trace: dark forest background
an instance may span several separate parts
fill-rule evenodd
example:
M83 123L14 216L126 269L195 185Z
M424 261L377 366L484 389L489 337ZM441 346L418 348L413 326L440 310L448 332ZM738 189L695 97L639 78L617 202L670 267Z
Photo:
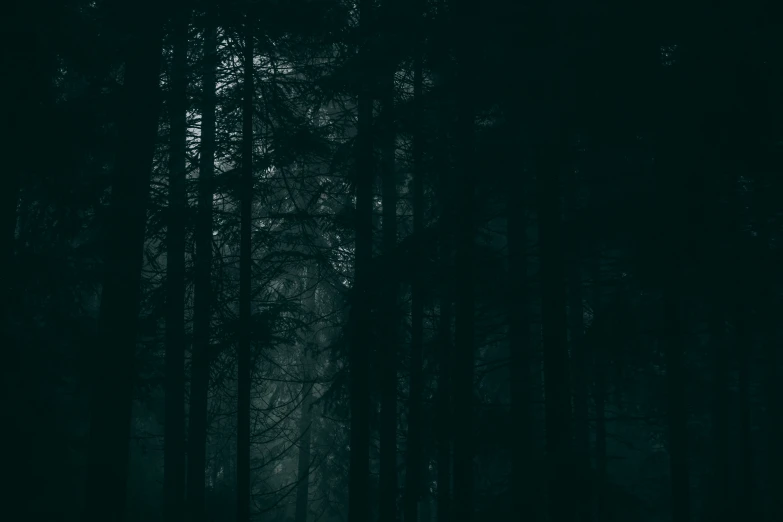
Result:
M3 13L0 287L2 351L3 519L102 522L370 522L547 521L551 522L783 520L783 328L783 4L770 1L624 0L12 0Z

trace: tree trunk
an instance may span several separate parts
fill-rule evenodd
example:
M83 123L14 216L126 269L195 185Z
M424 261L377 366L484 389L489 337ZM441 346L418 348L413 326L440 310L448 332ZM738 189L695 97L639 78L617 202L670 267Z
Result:
M684 336L680 322L678 301L673 297L674 290L668 289L665 298L666 315L669 334L666 344L665 356L666 360L669 438L670 469L672 493L672 514L673 522L688 522L690 518L690 497L688 451L688 417L686 403L686 378L684 364Z
M184 373L185 353L185 326L184 322L185 306L185 213L187 206L186 181L186 140L187 80L186 75L188 36L188 10L182 9L176 13L172 25L173 54L171 69L171 86L169 95L170 131L169 174L169 201L167 235L167 287L166 320L165 386L164 457L164 521L169 522L181 522L184 518L185 468L185 377Z
M573 385L575 457L577 472L575 491L578 497L576 510L580 521L588 522L592 521L592 489L590 451L588 376L588 361L587 346L584 340L584 330L582 292L582 279L579 264L580 257L577 247L579 239L577 234L572 232L570 237L573 249L569 263L569 322L572 362L572 379Z
M754 464L752 440L752 426L750 392L750 362L752 354L752 345L748 337L742 312L738 309L735 326L736 348L738 360L739 378L740 435L741 467L741 480L738 513L742 513L752 520L755 516L755 506L753 493L754 483Z
M146 28L130 40L126 47L125 76L119 126L119 144L114 165L111 199L106 226L105 268L99 318L99 334L91 360L91 412L85 509L85 520L92 522L119 522L124 520L125 512L134 365L140 298L140 285L146 222L146 210L159 113L159 79L163 21L160 10L143 3L129 10L130 26ZM140 13L152 17L143 20Z
M30 468L28 461L33 453L30 432L33 428L24 419L37 410L25 390L39 387L24 370L29 351L22 340L26 334L17 321L20 316L24 286L21 281L16 251L17 244L24 244L16 234L18 223L23 224L24 199L20 201L23 181L29 179L38 180L49 166L42 163L38 147L42 146L48 124L47 120L51 97L49 92L52 78L52 54L41 37L46 30L41 14L42 3L32 0L14 0L3 10L4 28L0 35L3 52L2 63L4 76L13 81L2 81L0 95L5 102L3 109L3 150L2 189L0 193L0 269L0 345L3 351L3 363L0 368L0 406L6 417L15 419L12 428L9 424L8 445L15 450L9 453L6 465L23 473ZM29 505L30 488L24 485L25 481L20 474L9 482L10 488L3 493L18 506ZM47 14L53 15L51 5L45 5Z
M348 522L366 522L370 516L369 501L369 414L370 410L369 353L372 336L369 328L371 297L370 266L372 262L373 184L372 101L371 90L369 48L372 35L370 24L373 15L371 0L359 0L360 34L359 60L362 67L358 97L358 120L355 144L355 170L356 204L354 283L352 294L352 335L349 360L350 380L350 437L349 504Z
M714 369L713 384L714 388L713 437L713 474L712 495L713 501L708 508L714 509L710 520L716 521L728 519L731 505L728 501L730 492L729 481L729 361L728 346L724 324L723 312L720 305L716 304L711 312L711 345L714 352Z
M567 339L567 327L563 243L559 181L559 136L554 125L549 131L545 130L536 151L538 194L539 242L540 246L542 299L542 329L544 356L546 427L546 443L549 462L548 499L550 522L572 522L572 502L569 497L570 429L571 398L569 389ZM554 124L544 122L545 126Z
M444 77L448 64L446 42L444 38L436 39L432 58L438 73L434 78L435 87L439 93L437 108L437 123L438 137L435 142L435 166L438 178L439 200L438 288L439 292L438 345L438 384L436 400L436 423L435 432L437 451L437 480L436 514L438 522L451 522L452 476L452 371L453 343L452 333L453 311L453 237L454 220L453 209L453 186L448 131L450 126L449 91ZM436 17L439 35L445 33L444 27L447 21L444 13ZM438 9L443 7L441 1Z
M250 518L250 402L251 380L251 332L252 328L251 301L252 256L251 249L253 186L253 116L255 89L254 84L254 28L251 15L247 14L245 23L243 76L242 129L241 183L242 189L240 199L240 273L238 366L237 458L237 522L249 522Z
M213 9L212 5L204 18L206 23L203 53L204 58L202 79L203 89L201 141L199 175L198 212L195 235L196 246L192 360L191 369L190 413L188 437L187 499L189 518L190 522L199 522L205 520L205 489L207 422L212 306L211 272L212 262L214 167L216 122L215 118L216 94L217 41Z
M298 460L297 490L296 501L295 522L306 522L309 508L308 500L311 457L311 433L313 394L313 378L312 365L309 355L304 355L304 376L302 388L303 399L301 406L301 414L299 426L300 434Z
M438 342L439 348L438 359L437 422L436 426L437 448L437 522L449 522L451 518L452 446L452 398L451 393L452 323L452 295L449 274L452 268L450 260L452 251L451 242L448 238L450 231L447 224L450 214L446 212L441 212L441 240L439 256L441 279L440 315L438 325Z
M397 517L396 509L397 497L397 363L399 319L397 278L389 276L383 281L379 281L383 291L381 309L382 334L380 383L381 393L381 408L379 424L380 450L379 504L379 522L394 522ZM382 203L383 219L382 223L383 251L391 258L397 244L397 189L395 165L396 139L394 105L394 64L390 63L382 78L381 93L382 108L379 123L381 133L382 175ZM386 266L388 272L395 270L395 266Z
M474 190L475 185L474 160L474 116L473 99L475 95L472 85L475 73L472 69L475 56L470 40L472 5L471 0L457 0L455 17L458 21L456 49L458 68L456 142L460 162L455 197L457 204L456 259L455 276L456 282L455 361L453 390L454 396L454 408L459 410L461 428L454 432L454 519L464 522L472 522L474 514L474 478L473 395L475 330L474 307Z
M404 522L418 522L418 506L422 491L422 453L423 440L422 397L424 384L423 367L424 314L423 291L424 282L422 278L423 267L415 266L413 271L412 292L412 333L411 342L410 381L407 458L404 509ZM413 144L413 233L416 240L413 257L416 264L424 261L424 183L421 118L422 110L422 63L420 34L417 29L414 70L414 119ZM416 16L416 28L419 29L418 16Z
M603 283L600 259L602 254L599 249L594 267L593 284L593 318L591 328L594 333L591 349L593 356L594 375L595 383L594 399L596 418L596 488L596 519L602 522L611 521L607 495L607 440L606 417L607 385L608 358L606 343L610 341L602 336L598 335L600 315L603 311Z
M781 471L779 466L783 458L780 447L781 433L781 391L779 381L779 358L776 325L764 340L766 356L765 365L766 424L767 454L768 461L767 468L767 491L766 518L769 522L780 520L781 513L783 513L783 500L780 495L781 487Z
M528 307L530 297L527 282L527 244L525 207L522 201L523 187L514 181L521 173L510 163L508 174L512 180L507 190L507 208L508 267L510 292L508 306L508 334L511 363L510 384L512 424L514 432L512 451L512 487L514 519L525 521L534 520L536 511L531 493L534 478L531 473L533 438L531 429L533 417L531 409L531 346Z
M316 375L313 361L310 350L317 350L317 334L311 333L317 329L313 325L306 339L306 344L303 350L303 374L301 414L299 427L300 435L298 461L297 490L295 514L295 522L306 522L308 513L309 480L311 460L312 420L313 394L313 385ZM316 296L318 280L316 276L317 267L314 263L307 268L306 291L311 293L305 298L304 306L307 312L314 316L318 315Z

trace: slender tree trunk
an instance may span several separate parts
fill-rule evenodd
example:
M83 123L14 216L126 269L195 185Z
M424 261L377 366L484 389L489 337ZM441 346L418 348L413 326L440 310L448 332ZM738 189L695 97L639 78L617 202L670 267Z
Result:
M355 150L356 221L353 301L352 306L352 336L350 348L350 437L349 504L348 522L366 522L370 516L369 497L369 412L370 408L369 355L372 334L369 328L371 297L370 265L372 261L372 245L373 225L372 206L373 164L371 79L368 72L370 65L369 54L372 36L369 25L373 15L371 0L359 0L360 34L359 60L363 70L358 95L358 120Z
M383 331L381 351L381 404L379 437L380 441L379 518L380 522L394 522L397 518L397 447L396 443L397 427L397 363L399 316L398 305L398 285L396 277L387 277L385 281L380 282L383 288L382 305L383 313L381 318ZM383 75L381 89L381 98L382 108L379 120L382 136L382 197L383 219L382 223L383 249L390 259L397 245L397 188L395 162L396 140L394 105L394 64L388 64L389 68ZM388 266L387 271L394 271L396 267Z
M750 362L752 355L752 347L746 331L745 321L742 312L738 310L735 326L736 334L736 348L738 360L739 380L740 431L741 471L740 501L737 513L742 513L750 520L754 519L755 514L755 505L753 492L754 484L754 462L752 440L752 425L750 391Z
M448 49L444 38L436 39L433 57L437 73L434 78L435 87L439 93L437 105L437 123L438 137L435 143L435 167L438 176L439 198L439 232L438 257L439 273L437 282L439 289L438 348L438 385L436 401L437 480L436 510L438 522L450 522L452 507L452 391L453 339L452 335L454 284L452 255L454 248L452 235L454 231L453 187L448 130L450 126L450 113L449 100L451 93L445 78ZM444 26L448 23L445 13L441 12L436 19L439 34L445 34ZM442 0L438 4L439 11L445 11Z
M781 433L781 391L779 381L779 357L778 353L779 345L776 341L776 326L770 329L769 336L763 340L765 344L765 374L766 420L767 454L768 461L767 468L767 489L766 520L771 522L778 520L783 510L783 500L780 495L781 477L780 464L783 457L780 447Z
M24 399L20 400L20 379L30 380L20 371L25 361L25 347L20 338L21 331L14 321L20 311L19 291L23 291L16 265L16 245L24 245L22 233L17 240L16 232L18 222L24 226L25 200L20 201L23 180L30 178L37 179L47 167L37 155L43 142L50 101L49 89L51 84L53 56L42 37L46 30L40 15L41 2L34 0L13 0L4 10L4 28L0 35L3 52L2 65L5 76L13 80L0 83L0 96L7 101L3 108L3 187L0 191L0 266L4 268L0 272L0 344L3 348L3 363L0 369L0 406L9 418L17 418L28 413L24 410L31 407ZM30 453L21 449L27 445L30 438L25 432L24 422L16 422L20 426L12 431L15 440L9 440L9 446L15 448L7 465L14 469L25 470ZM8 497L20 503L24 502L14 483L14 489L7 491ZM51 15L51 6L47 5L45 10Z
M182 8L175 16L172 22L173 55L171 69L171 84L169 104L170 122L169 179L169 199L167 241L167 289L165 375L164 463L164 518L166 522L179 522L184 520L185 466L185 377L184 373L185 353L185 326L184 322L185 306L185 213L187 206L186 183L186 133L187 87L186 70L188 39L188 11Z
M560 76L567 44L566 21L564 14L547 8L545 3L533 3L527 16L535 38L536 52L527 52L528 65L535 79L526 84L527 91L526 111L530 121L533 160L536 174L536 183L540 262L544 390L547 467L547 503L550 522L572 522L576 502L569 493L572 486L571 423L571 385L569 375L567 302L566 295L565 237L563 231L560 182L563 157L567 152L567 106L563 106L564 92L568 89Z
M574 388L574 424L575 456L578 482L575 488L578 498L577 513L580 521L588 522L592 521L592 482L591 478L589 416L588 406L589 402L588 385L588 361L587 346L584 340L582 281L577 248L573 249L569 263L569 321L572 361L572 380ZM572 232L571 237L572 248L578 244L579 238Z
M541 265L542 305L542 328L544 355L546 425L546 441L550 470L548 485L549 518L550 522L571 522L573 506L568 494L569 487L570 439L570 420L571 402L568 372L567 329L564 262L559 181L558 135L554 126L542 139L536 152L537 162L539 237Z
M520 184L512 181L521 175L516 168L508 173L512 180L507 190L508 252L510 296L508 306L509 322L508 333L511 364L510 386L512 419L514 433L512 451L512 471L513 519L523 521L535 520L536 511L531 493L534 478L531 472L533 439L532 435L531 386L531 349L528 308L530 298L527 283L527 243L525 207L522 202L523 189Z
M729 483L729 374L729 359L728 346L724 324L723 311L720 305L716 304L711 317L711 344L714 351L714 381L713 444L714 460L712 492L713 500L712 505L708 507L714 510L710 519L716 521L728 519L731 506L728 501L730 492Z
M449 522L451 518L452 444L452 428L451 361L453 348L452 331L452 294L449 274L452 268L450 260L452 251L451 242L448 237L450 231L447 224L449 213L441 212L441 240L439 258L441 277L440 316L438 326L439 363L438 368L437 413L436 435L437 439L437 522Z
M428 492L424 492L424 496L421 502L421 513L420 518L421 522L432 522L432 505L431 498Z
M454 433L454 519L463 522L472 522L474 514L474 470L473 403L474 355L474 261L474 189L475 185L474 160L474 115L473 100L474 54L469 36L472 26L470 18L473 13L471 0L457 0L455 14L457 21L456 53L459 71L457 98L456 142L460 163L455 198L458 203L456 242L456 296L454 399L454 408L459 410L461 428Z
M658 138L660 144L656 160L660 177L659 196L662 218L660 248L680 254L689 251L688 237L690 220L687 193L681 188L684 180L687 187L694 171L699 169L693 154L693 138L699 136L696 120L696 97L688 67L697 66L692 60L696 58L689 41L685 43L683 53L673 56L670 64L659 69L661 90ZM683 301L681 288L687 284L683 268L673 256L667 255L662 267L663 277L663 315L666 332L664 351L666 367L670 473L672 493L672 522L689 522L691 515L689 456L688 443L687 377L685 366L686 331L681 320Z
M206 23L203 53L204 58L202 78L203 88L201 141L199 175L198 211L195 235L196 245L193 332L193 345L191 369L191 381L188 440L187 488L188 515L191 522L205 521L205 503L207 420L212 306L211 270L212 266L213 212L215 133L217 42L214 15L211 4L204 18Z
M597 347L596 358L595 388L596 428L596 445L597 505L596 509L597 519L605 522L609 520L609 508L607 494L607 445L606 412L607 382L606 367L607 361L603 354L603 347Z
M23 178L41 168L40 161L30 161L30 156L36 153L40 143L37 139L48 102L48 91L52 76L52 55L41 36L46 29L41 20L39 10L44 8L40 0L13 0L4 12L4 30L2 34L3 69L8 78L16 78L2 83L2 95L4 100L14 100L3 108L4 148L3 189L0 193L0 266L5 267L0 273L0 296L3 315L0 319L0 341L6 341L3 347L11 348L10 325L5 322L14 306L12 291L15 271L11 269L15 250L19 200ZM17 367L12 364L4 364L4 370ZM51 7L47 5L46 10L50 12Z
M686 378L684 364L684 335L680 321L678 301L673 296L674 291L668 290L665 299L666 312L669 334L665 350L667 381L670 469L672 493L672 512L673 522L688 522L690 518L690 497L688 451L688 418L686 402Z
M241 167L241 182L242 188L240 204L241 221L240 240L240 276L239 317L238 374L237 454L237 522L249 522L250 518L250 401L251 379L251 287L252 267L251 242L253 190L253 115L255 90L254 83L254 27L249 13L245 21L243 79L244 83L243 90L242 121L243 127Z
M596 417L596 515L596 519L602 522L611 521L607 495L607 443L606 415L608 358L606 344L609 340L602 337L594 337L596 340L592 347L594 366L595 389L594 398ZM593 321L591 328L597 332L599 316L602 312L603 306L603 284L600 260L601 253L599 250L597 260L594 267L593 286Z
M159 112L159 79L163 20L159 9L152 8L145 2L130 9L131 27L146 27L127 43L124 80L119 129L120 134L112 180L111 202L106 225L105 269L99 319L99 334L91 360L91 416L84 520L92 522L119 522L124 520L125 512L134 365L140 298L140 285L145 233L146 209ZM143 20L137 13L153 16Z
M317 338L311 332L308 336L302 359L303 363L303 374L301 414L299 427L300 433L298 461L297 490L295 513L295 522L306 522L308 513L309 480L311 460L312 418L313 396L313 381L315 377L314 364L310 353L315 347L312 341ZM307 311L317 317L316 298L317 279L315 276L317 267L313 264L307 268L306 288L308 292L313 289L304 302Z
M298 460L298 480L296 500L295 522L306 522L309 508L308 500L309 490L309 481L311 458L311 433L313 394L312 372L309 357L305 356L305 368L304 381L302 387L303 400L301 406L301 415L299 428L300 434Z
M17 471L2 485L6 511L21 519L32 519L31 514L43 507L36 503L41 489L29 485L38 481L38 472L30 461L39 458L40 424L51 412L41 409L39 398L41 383L47 373L42 371L51 362L37 356L42 352L31 350L26 341L30 335L24 326L30 312L25 293L27 278L23 258L17 257L17 246L24 247L24 214L28 213L22 187L42 181L54 171L62 177L62 158L48 150L47 138L51 132L49 121L54 100L52 89L57 64L53 50L49 48L47 39L51 22L58 19L60 6L38 0L13 0L4 5L0 47L2 51L2 69L5 81L0 82L0 96L5 102L2 109L2 189L0 193L0 316L0 350L2 357L0 368L0 408L8 421L3 432L6 446L14 449L7 452L4 467ZM18 224L22 226L18 238L16 233Z
M423 440L422 397L424 384L423 367L424 313L422 267L417 265L413 270L412 295L412 333L411 342L410 381L407 458L404 509L404 522L418 522L418 506L422 491L422 453ZM414 247L414 262L419 263L424 260L424 182L421 118L422 110L422 63L420 35L417 29L414 70L414 119L413 146L413 233L416 240ZM419 21L416 15L416 26L418 30Z

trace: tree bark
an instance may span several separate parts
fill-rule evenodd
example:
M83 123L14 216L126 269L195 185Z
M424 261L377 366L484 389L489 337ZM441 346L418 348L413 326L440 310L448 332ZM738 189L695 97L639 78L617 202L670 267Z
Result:
M713 488L712 495L713 501L710 508L714 510L710 519L716 521L729 519L731 505L728 501L730 492L729 482L729 357L722 306L715 303L711 319L711 344L714 354L713 398L714 402L713 421Z
M251 380L251 334L252 328L251 299L252 255L251 249L253 186L253 116L255 91L254 82L254 28L251 15L247 13L245 22L243 76L242 129L241 183L242 189L240 199L240 274L239 317L238 372L237 456L237 522L249 522L250 518L250 402Z
M591 351L593 356L594 378L594 400L596 416L596 439L595 443L596 461L596 520L603 522L609 522L611 518L608 501L607 446L606 412L608 359L606 343L611 342L606 336L600 335L603 333L601 315L604 311L604 303L603 280L600 260L602 253L600 249L596 254L597 258L593 267L593 319L590 327L592 332Z
M436 514L438 522L450 522L452 507L452 404L453 338L452 334L454 289L453 264L453 243L454 221L453 186L450 156L450 143L448 132L450 125L449 97L451 93L445 80L448 50L445 37L435 39L433 59L437 73L434 78L435 87L439 95L437 105L437 121L438 137L435 142L435 166L438 178L439 197L438 252L439 273L437 282L439 291L438 304L440 311L438 319L438 384L436 400L436 423L435 432L437 451L437 480ZM444 27L447 23L447 16L442 12L436 18L439 34L446 34ZM440 11L445 0L441 0L438 6Z
M423 293L423 267L417 265L413 270L412 293L412 329L411 346L408 439L404 509L404 522L418 522L418 506L422 493L422 450L423 440L422 397L424 384L423 369L424 312ZM414 119L413 142L413 232L416 242L414 249L414 262L424 262L424 244L422 239L424 232L424 182L421 117L422 111L422 61L418 14L416 13L416 44L414 63Z
M665 310L669 335L666 344L665 354L667 379L670 469L672 496L672 512L673 522L688 522L690 518L690 497L688 451L688 417L686 403L686 378L684 364L684 336L680 322L678 302L673 295L673 290L668 290L665 299Z
M533 418L531 408L531 345L528 310L530 296L527 281L527 243L525 206L522 200L523 189L520 183L513 181L521 175L513 163L507 166L511 180L507 192L506 210L507 208L508 268L510 289L508 307L508 334L511 363L510 384L512 424L514 432L512 451L512 489L514 519L522 521L534 520L536 511L531 493L534 478L531 473L533 439L531 427Z
M311 457L311 440L312 432L311 428L312 420L313 390L311 362L309 356L304 355L304 378L302 386L302 392L303 398L301 406L301 414L299 426L300 434L298 460L297 490L295 510L295 522L306 522L309 508L308 500Z
M755 505L753 492L754 484L754 461L752 441L752 425L750 391L750 363L752 355L752 346L746 332L745 320L740 310L738 310L735 324L736 348L738 360L739 382L740 432L741 470L741 480L739 506L737 512L745 514L749 519L753 519L755 515Z
M591 475L590 452L590 438L589 421L588 362L587 345L584 341L584 332L582 284L581 270L579 265L580 257L578 236L572 229L570 236L572 251L568 265L569 293L569 323L572 364L572 378L573 386L575 459L578 484L574 487L578 497L576 510L579 520L583 522L591 522L593 513L592 500L593 496Z
M763 341L765 345L765 373L764 384L766 399L766 427L767 449L767 479L766 520L771 521L778 520L783 510L783 500L780 495L781 487L781 473L779 465L783 460L783 452L780 448L781 434L783 430L781 424L781 391L779 381L779 359L776 326L771 328L767 337ZM776 325L775 321L771 324Z
M185 376L184 372L185 354L185 216L187 205L186 182L186 135L187 85L186 72L188 37L188 10L182 9L176 13L172 23L173 54L171 68L171 86L169 96L170 133L169 170L169 201L167 233L167 278L165 383L164 458L164 521L169 522L181 522L184 518L185 470Z
M382 288L381 321L382 332L380 384L381 392L381 405L379 434L380 438L379 517L380 522L394 522L397 517L397 446L396 442L397 428L397 364L399 319L398 286L397 277L386 277L385 281L378 281ZM382 106L379 124L381 134L382 174L382 209L383 214L382 229L383 250L390 258L397 245L397 189L395 164L396 138L394 104L394 63L389 63L381 81L381 100ZM387 271L394 271L396 267L388 266Z
M303 398L301 406L301 416L299 426L300 434L298 460L297 488L295 514L295 522L306 522L309 508L309 485L311 457L312 419L313 391L312 374L310 370L310 364L309 360L304 364L306 365L302 390Z
M455 277L456 281L455 360L453 389L454 408L459 411L462 428L454 432L454 519L463 522L472 522L474 514L474 478L473 393L475 336L474 302L474 243L475 237L474 214L475 167L474 160L474 109L473 104L474 53L469 36L471 29L472 2L468 0L457 0L455 14L457 22L455 43L458 68L456 142L460 162L455 197L457 203L456 258Z
M542 330L544 353L546 428L546 443L549 462L548 499L550 521L570 522L572 514L572 502L566 497L569 489L570 438L570 421L571 403L568 368L566 301L564 275L564 262L559 181L558 136L554 130L550 130L538 145L536 152L537 162L539 237L541 265L542 305Z
M295 513L295 522L306 522L309 508L308 500L311 457L313 390L314 379L316 375L310 350L316 349L316 345L313 341L317 341L316 335L312 333L315 328L311 326L311 333L307 336L302 358L303 366L303 373L301 414L299 426L300 433L298 462L297 489ZM317 286L316 265L313 264L307 268L306 286L308 293L312 288L312 292L307 297L304 304L307 312L317 316L316 291Z
M140 286L146 222L146 210L160 105L159 84L163 20L161 8L153 8L145 2L128 10L129 25L137 29L144 26L145 30L132 36L125 50L125 73L119 122L119 143L112 175L112 188L110 208L107 216L103 288L99 316L99 334L91 360L91 418L89 440L85 511L84 520L91 522L122 522L125 515L134 364L140 301Z
M357 134L355 140L355 171L356 205L354 279L354 286L352 294L352 313L353 321L349 360L350 380L350 416L349 509L348 522L366 522L370 516L369 499L369 412L370 408L369 353L372 335L369 328L371 297L371 275L373 223L372 209L373 163L372 122L372 110L371 79L368 72L370 68L369 49L372 36L370 29L373 8L371 0L359 0L360 32L359 60L362 72L359 85Z
M192 522L199 522L205 520L205 503L207 420L211 333L212 303L211 272L212 260L215 133L217 43L214 8L211 3L204 18L206 24L203 51L204 58L202 76L203 90L199 177L198 211L195 235L196 246L192 360L191 367L190 409L188 439L187 489L188 518Z
M441 243L439 247L440 280L441 294L439 301L440 315L438 322L438 363L437 418L436 430L437 444L437 522L447 522L451 521L452 445L452 401L451 384L453 343L452 334L452 293L449 275L452 268L450 260L452 252L451 242L448 237L450 232L446 217L451 215L447 212L441 212Z

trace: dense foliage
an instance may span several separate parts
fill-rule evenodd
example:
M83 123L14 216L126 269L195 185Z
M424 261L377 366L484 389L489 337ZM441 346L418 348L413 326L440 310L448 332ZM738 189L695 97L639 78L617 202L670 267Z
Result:
M3 433L8 436L5 510L21 520L150 521L421 521L546 520L551 522L783 520L783 399L780 381L783 209L782 15L778 3L454 0L12 0L3 32L4 168L0 232Z

